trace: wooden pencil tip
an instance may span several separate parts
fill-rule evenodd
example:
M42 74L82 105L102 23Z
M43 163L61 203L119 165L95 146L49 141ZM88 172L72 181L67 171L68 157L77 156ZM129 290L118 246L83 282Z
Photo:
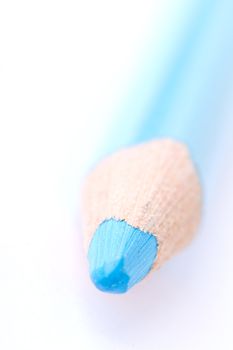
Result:
M188 244L193 237L200 220L201 208L201 189L198 175L186 146L179 142L167 139L153 141L120 151L105 159L95 168L87 178L84 190L84 235L90 263L90 271L92 279L98 288L107 291L120 293L125 291L142 278L150 269L151 262L154 268L158 268L167 260ZM152 259L152 253L148 247L148 261L144 256L141 261L145 261L144 272L137 270L137 259L133 257L132 249L130 255L127 250L130 245L128 241L134 237L136 242L138 237L148 236L149 232L158 244L158 252L156 249L156 259ZM131 258L138 275L133 277L133 265L126 271L125 266ZM132 246L137 252L137 246L135 242Z

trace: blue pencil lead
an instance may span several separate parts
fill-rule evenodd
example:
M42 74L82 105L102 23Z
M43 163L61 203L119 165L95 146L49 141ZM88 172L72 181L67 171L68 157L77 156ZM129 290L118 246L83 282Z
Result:
M90 275L93 282L98 289L105 292L114 293L124 293L134 285L145 277L152 267L157 255L157 240L155 236L149 233L146 233L130 225L125 221L111 219L105 221L97 228L90 245L88 255L90 270Z

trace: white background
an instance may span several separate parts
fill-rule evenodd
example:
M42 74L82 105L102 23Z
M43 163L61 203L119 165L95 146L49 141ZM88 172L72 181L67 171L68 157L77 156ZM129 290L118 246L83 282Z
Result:
M151 29L150 24L153 18L157 27L156 35L158 46L166 53L160 34L163 27L163 36L171 34L171 18L179 17L179 9L185 6L186 1L51 1L20 1L2 0L0 4L0 278L0 349L78 349L83 350L94 349L232 349L233 295L232 271L233 267L233 225L232 220L233 198L233 141L231 123L233 111L233 90L227 95L222 115L228 120L216 158L216 171L213 177L214 189L205 208L204 219L198 237L188 249L168 263L158 272L123 296L105 295L96 290L89 280L86 260L83 253L79 213L79 191L83 176L104 143L107 131L112 123L111 114L115 106L127 92L127 87L134 70L140 62L139 53Z

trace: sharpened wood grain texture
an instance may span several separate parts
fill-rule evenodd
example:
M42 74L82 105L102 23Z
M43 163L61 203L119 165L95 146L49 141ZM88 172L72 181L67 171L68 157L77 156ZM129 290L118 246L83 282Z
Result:
M193 236L200 220L201 202L201 190L199 180L188 151L185 145L179 142L168 139L162 139L153 141L122 150L103 160L88 176L84 188L83 198L85 243L87 248L96 229L101 222L110 218L125 220L131 225L144 231L156 235L159 245L157 258L153 268L158 268L168 259L189 243Z

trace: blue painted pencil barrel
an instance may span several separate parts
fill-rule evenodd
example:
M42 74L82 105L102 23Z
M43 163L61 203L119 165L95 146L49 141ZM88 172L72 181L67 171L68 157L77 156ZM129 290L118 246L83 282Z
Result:
M188 28L184 28L181 40L176 40L180 43L171 59L162 83L155 78L150 84L150 93L143 102L141 108L142 112L139 118L128 117L133 109L133 99L130 100L130 104L125 103L121 110L121 116L118 121L119 127L115 126L115 132L111 134L112 141L109 141L109 146L113 151L122 146L126 146L158 137L170 137L184 142L189 148L205 182L218 133L222 123L221 109L233 69L233 23L232 19L233 7L233 2L229 0L218 1L214 0L205 0L197 3L196 10L189 22ZM143 93L144 85L142 76L137 94ZM120 132L121 125L126 125L124 132ZM156 65L156 57L154 57L154 65ZM116 135L121 135L120 140ZM153 65L150 70L153 71Z

